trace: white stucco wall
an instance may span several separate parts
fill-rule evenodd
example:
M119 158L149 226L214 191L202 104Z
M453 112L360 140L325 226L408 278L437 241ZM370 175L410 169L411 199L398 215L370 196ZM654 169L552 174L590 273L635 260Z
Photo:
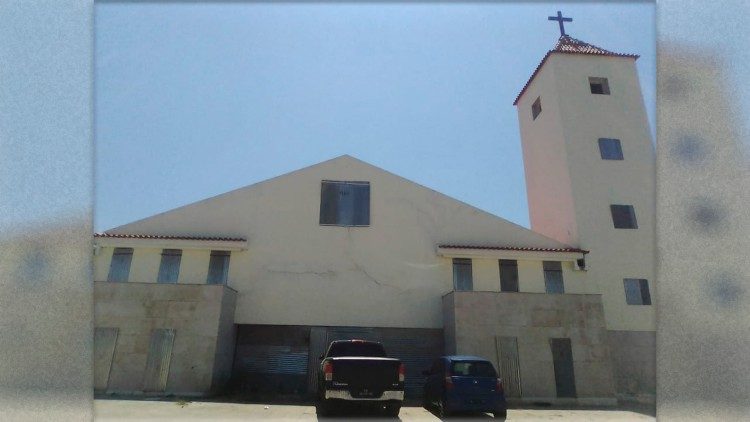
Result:
M608 328L618 330L655 330L654 306L626 305L623 278L643 278L648 279L652 302L656 305L655 255L655 181L654 152L634 60L630 58L593 56L576 54L552 54L519 102L519 119L522 137L532 229L591 251L587 258L588 274L603 294L603 301ZM634 205L638 229L614 229L609 204ZM601 160L597 138L616 138L621 140L624 160ZM608 78L611 95L594 95L589 92L589 76ZM532 122L528 109L539 94L543 99L543 113ZM571 232L561 232L563 226ZM555 204L549 198L557 198Z
M440 244L482 244L561 248L569 246L543 236L350 157L344 156L314 166L111 230L109 233L234 236L248 238L248 250L232 252L228 284L238 292L235 322L245 324L353 325L391 327L442 328L441 296L452 289L452 259L437 256L436 246ZM320 180L355 180L371 182L371 227L335 227L319 225ZM131 276L144 280L155 279L161 250L135 251ZM475 289L499 290L498 260L475 260ZM191 268L180 271L180 282L204 281L208 265L208 251L194 253L191 260L184 251L183 264ZM97 276L108 271L107 251L97 256ZM529 289L542 278L541 261L519 266L537 266L539 271L528 283ZM566 288L576 290L576 277L572 275L566 279ZM521 274L522 290L528 284Z

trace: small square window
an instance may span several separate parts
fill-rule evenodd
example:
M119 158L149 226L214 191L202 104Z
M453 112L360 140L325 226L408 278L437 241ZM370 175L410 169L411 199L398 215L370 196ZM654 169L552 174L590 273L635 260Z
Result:
M163 249L157 281L159 283L171 283L173 284L178 282L179 271L181 259L182 250L176 249Z
M207 284L227 284L230 255L230 251L211 251L207 280Z
M635 214L634 209L632 205L610 205L614 228L621 229L637 229L637 223Z
M624 279L624 285L627 305L651 305L651 300L647 279Z
M545 284L545 293L560 294L564 293L564 285L561 262L557 261L543 261L543 265Z
M369 182L348 182L322 181L321 187L320 224L325 225L348 226L370 226L370 186Z
M538 97L532 105L531 109L532 113L532 119L535 120L542 110L540 99L540 97Z
M590 90L592 94L609 95L610 93L608 82L607 78L597 77L589 77Z
M519 292L518 283L518 268L516 260L499 260L500 271L501 291L506 292Z
M621 147L620 139L604 138L599 138L598 141L600 152L601 158L607 160L623 160L623 155Z
M473 290L472 269L472 263L471 259L453 258L453 268L454 290L457 291L469 291Z

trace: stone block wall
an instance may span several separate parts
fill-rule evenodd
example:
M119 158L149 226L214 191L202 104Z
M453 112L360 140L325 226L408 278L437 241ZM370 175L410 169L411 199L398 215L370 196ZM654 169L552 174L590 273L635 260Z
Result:
M446 350L451 350L456 354L476 355L492 361L496 367L500 366L496 337L517 337L522 402L542 401L563 404L592 404L611 405L616 404L614 382L606 328L600 295L576 294L514 293L492 292L453 292L443 296L443 303L446 339ZM573 399L557 398L552 353L549 341L552 338L570 338L571 344L577 397ZM454 339L448 338L451 331Z
M142 394L152 330L161 328L174 329L175 334L166 387L165 391L154 394L195 395L205 395L219 390L231 371L231 355L233 348L233 317L236 292L226 286L210 285L94 282L95 328L118 328L113 355L102 359L111 359L111 365L96 363L95 368L110 368L106 390L100 392L123 394Z
M617 398L626 401L634 401L646 403L655 403L656 391L656 336L654 331L623 331L609 330L608 335L609 348L611 352Z

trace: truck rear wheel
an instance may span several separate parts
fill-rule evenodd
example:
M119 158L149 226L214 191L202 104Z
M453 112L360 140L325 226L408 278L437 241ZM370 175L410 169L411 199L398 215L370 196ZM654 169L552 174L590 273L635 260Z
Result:
M334 404L329 400L323 399L319 399L316 404L316 411L317 415L322 416L330 416L334 414L335 410Z
M385 408L385 412L386 416L393 417L398 417L398 416L400 412L401 404L399 403L397 404L387 404Z

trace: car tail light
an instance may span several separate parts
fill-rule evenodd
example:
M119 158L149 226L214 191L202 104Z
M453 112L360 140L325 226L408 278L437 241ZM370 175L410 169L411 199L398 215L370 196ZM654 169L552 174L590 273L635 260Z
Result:
M502 393L504 392L503 387L502 380L501 378L497 378L496 381L496 390L497 392Z
M405 380L405 367L403 363L401 363L398 370L398 381L400 382L404 382Z
M323 367L324 376L326 381L332 381L333 377L333 366L331 362L326 362Z
M446 374L444 384L445 382L445 388L448 389L452 389L453 387L452 377L451 376Z

